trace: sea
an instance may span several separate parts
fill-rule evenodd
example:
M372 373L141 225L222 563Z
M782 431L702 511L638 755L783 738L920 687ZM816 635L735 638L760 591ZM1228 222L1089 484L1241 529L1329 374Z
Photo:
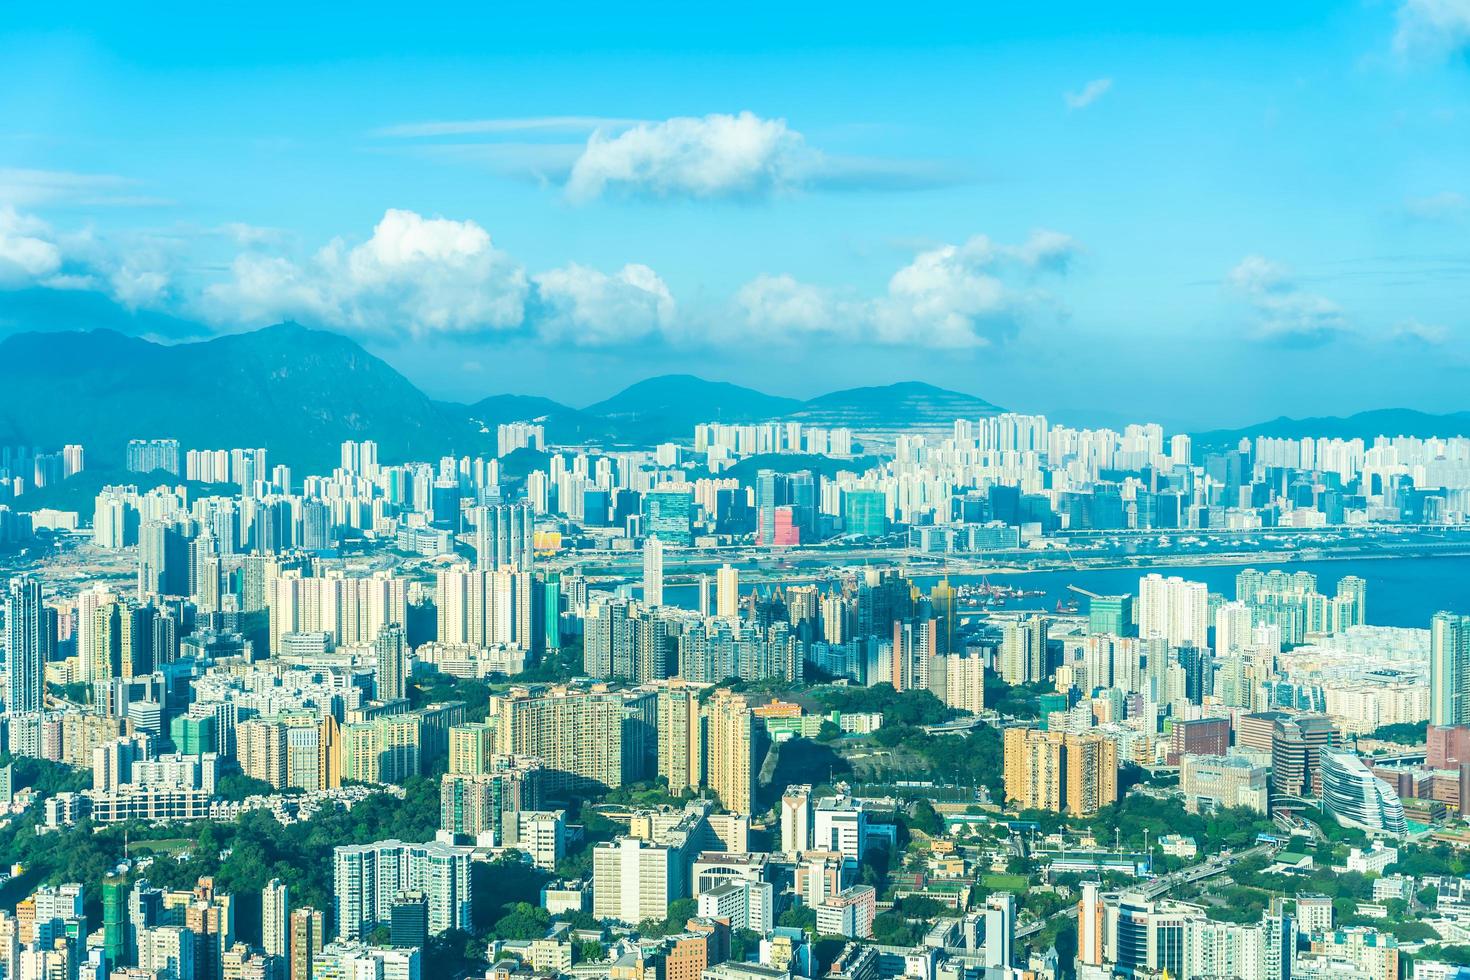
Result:
M1355 575L1367 581L1366 618L1371 625L1427 628L1434 613L1444 611L1470 615L1470 556L1441 556L1299 561L1256 561L1214 565L1158 565L1145 568L1065 570L991 574L983 577L991 584L1045 593L1041 596L1016 599L999 609L1056 609L1059 604L1078 603L1082 612L1087 611L1086 599L1070 590L1069 585L1099 595L1136 594L1141 576L1154 572L1206 583L1210 591L1234 599L1236 575L1245 568L1305 571L1316 575L1319 592L1332 595L1340 578ZM698 601L695 586L665 586L665 602L693 609ZM950 576L950 584L977 583L983 576ZM915 576L916 585L926 589L938 580L935 576Z

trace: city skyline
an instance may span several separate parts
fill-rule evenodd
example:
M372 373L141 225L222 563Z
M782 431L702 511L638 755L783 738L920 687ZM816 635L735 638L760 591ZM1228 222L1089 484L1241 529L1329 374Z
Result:
M0 980L1470 980L1470 321L1470 0L1188 4L682 5L82 4L9 8L0 20Z
M145 24L95 8L73 23L36 10L11 19L0 44L0 118L0 332L104 326L171 341L259 327L286 318L352 335L436 397L469 400L504 391L591 402L648 375L690 372L792 396L913 379L976 394L1000 405L1114 423L1148 400L1144 416L1188 428L1400 406L1438 412L1463 409L1463 282L1469 74L1463 58L1470 19L1457 5L1412 1L1378 5L1236 6L1227 14L1160 9L961 13L895 19L865 8L836 17L757 8L738 24L582 10L554 29L530 15L460 13L453 33L431 17L403 31L370 8L348 25L322 14L295 21L291 38L264 37L271 10L237 20L195 11L172 20L166 44Z

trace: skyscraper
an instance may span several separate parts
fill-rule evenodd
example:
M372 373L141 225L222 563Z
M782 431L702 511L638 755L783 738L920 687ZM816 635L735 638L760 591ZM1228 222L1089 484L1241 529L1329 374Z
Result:
M755 485L755 502L757 514L757 544L768 545L775 542L775 510L778 505L785 502L784 480L772 470L760 470L757 474Z
M7 674L6 711L11 715L40 711L43 707L45 665L41 607L41 591L39 583L28 577L11 578L6 599Z
M752 814L756 769L754 754L754 735L753 715L746 700L739 694L720 688L705 706L707 742L708 785L732 813Z
M851 536L868 537L882 537L887 531L887 506L885 492L875 489L853 489L842 492L844 533Z
M386 840L363 845L341 846L334 849L334 890L337 906L337 928L342 939L360 939L376 927L390 923L392 903L401 891L413 890L424 892L428 900L428 929L433 936L450 929L469 930L471 923L470 866L473 849L436 842L408 843L396 840Z
M696 791L704 784L704 722L698 697L700 688L672 681L658 690L657 701L658 750L657 755L658 774L667 779L669 793L677 795L687 789Z
M738 616L740 599L739 580L739 571L727 563L716 572L716 615L722 618L732 618Z
M268 954L287 958L290 938L289 909L289 889L279 878L273 878L264 887L261 894L262 948Z
M651 536L645 539L643 547L643 595L644 603L651 608L663 605L663 542L658 538Z
M1204 583L1187 581L1179 577L1165 577L1154 572L1140 580L1138 611L1139 635L1143 637L1164 637L1172 647L1190 645L1202 648L1207 647L1208 613L1208 588Z
M405 632L401 626L395 623L382 626L374 643L376 666L375 679L377 699L384 702L404 698L406 694L407 648Z
M693 542L694 493L687 485L677 486L665 485L644 494L642 502L643 529L646 536L671 545L688 547Z
M1007 728L1003 735L1005 797L1020 809L1041 809L1059 812L1064 808L1065 764L1064 733L1027 728Z
M125 875L113 874L104 877L102 883L103 935L103 950L108 964L114 967L123 965L130 960L129 927L127 912L128 884Z
M781 798L780 824L781 832L781 849L783 853L792 854L810 850L812 845L813 821L812 787L808 785L788 785Z
M529 506L525 504L475 507L471 515L475 525L474 542L477 570L484 571L511 568L524 571L530 569L534 559L534 517Z
M324 943L324 917L322 911L309 907L303 907L290 912L289 964L290 968L290 980L313 980L314 960L321 951Z
M1065 803L1068 811L1079 817L1090 817L1100 809L1118 801L1118 759L1116 742L1097 732L1081 734L1068 734L1065 741L1067 782Z
M985 915L985 951L984 962L986 966L1008 970L1012 965L1016 915L1015 895L1008 892L996 892L987 897Z
M1450 726L1470 722L1470 616L1457 615L1447 612L1434 614L1431 624L1430 675L1429 679L1430 713L1429 723L1434 726Z

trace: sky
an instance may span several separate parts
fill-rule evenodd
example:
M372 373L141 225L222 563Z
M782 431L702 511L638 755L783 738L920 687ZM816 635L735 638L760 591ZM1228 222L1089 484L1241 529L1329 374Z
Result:
M171 343L293 320L351 335L436 397L468 401L503 392L544 395L580 407L655 373L691 373L802 398L846 387L917 379L1080 424L1151 420L1186 429L1389 407L1470 411L1470 0L1285 4L742 4L736 12L685 5L333 5L34 4L8 10L0 31L0 332L107 327Z

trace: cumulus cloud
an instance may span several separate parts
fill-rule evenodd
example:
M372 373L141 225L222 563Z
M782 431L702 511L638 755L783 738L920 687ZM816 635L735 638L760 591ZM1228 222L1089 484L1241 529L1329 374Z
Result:
M673 326L675 313L674 298L664 281L647 265L629 264L611 275L575 263L537 275L534 282L541 308L535 327L548 339L569 341L577 345L598 346L625 342L668 330Z
M713 114L701 118L679 117L655 123L641 123L615 134L602 130L595 131L570 171L566 192L573 201L587 201L611 191L664 197L681 196L704 198L770 194L794 187L809 177L815 159L801 135L789 128L783 119L763 119L747 111L737 115Z
M813 285L801 283L789 274L759 276L742 286L736 293L735 305L746 326L764 332L787 336L834 331L843 317L839 302L826 290Z
M1408 57L1419 56L1442 57L1470 46L1470 0L1402 0L1397 10L1397 28L1394 39L1395 50L1401 55Z
M410 211L389 209L366 241L350 248L339 238L302 263L250 251L235 258L229 279L206 288L206 307L213 315L248 323L292 316L359 332L391 335L406 331L415 335L513 329L522 323L529 282L523 269L508 254L495 248L487 231L474 222L425 217Z
M924 252L890 278L887 297L875 304L874 321L880 338L893 343L920 342L939 347L984 346L1009 337L1032 308L1044 299L1041 294L1007 279L1014 271L1065 270L1078 250L1075 241L1059 233L1040 230L1019 246L1000 245L985 235L974 236L961 245L947 245Z
M560 187L568 201L581 204L605 196L670 199L768 198L800 189L843 191L901 191L951 185L969 178L951 165L932 160L833 155L815 148L783 119L771 119L744 111L652 120L578 115L433 121L399 124L376 130L371 136L401 141L406 152L481 165L501 173Z
M1088 81L1079 91L1064 93L1063 98L1069 110L1081 110L1091 105L1108 93L1113 84L1112 79L1104 77Z
M1258 255L1249 255L1230 272L1227 280L1232 289L1250 303L1257 315L1256 338L1289 346L1315 346L1331 341L1348 330L1346 315L1338 305L1325 297L1303 290L1289 269Z
M101 240L89 231L61 233L39 218L0 205L0 288L15 289L39 286L54 290L99 292L130 310L158 307L168 295L170 280L161 250L145 238L135 238L122 248Z
M19 213L11 206L0 206L0 285L9 288L32 284L40 279L57 274L62 266L62 251L53 239L49 228L39 220Z
M868 300L849 300L786 275L758 277L738 291L735 304L750 328L786 339L801 333L827 332L874 343L949 348L983 347L1009 339L1024 321L1051 305L1050 297L1034 284L1039 273L1064 273L1080 248L1068 235L1040 230L1019 245L1002 245L983 235L921 252L889 278L886 295Z
M706 309L690 318L680 310L670 286L649 266L632 262L610 272L574 263L534 274L493 242L488 231L475 222L388 209L365 239L334 239L314 252L295 253L288 237L243 226L212 228L189 236L99 236L87 231L59 235L44 223L8 208L0 210L0 289L34 287L104 296L123 308L164 313L224 328L252 327L284 318L381 339L430 336L533 337L550 344L610 347L659 340L716 347L755 335L772 342L826 335L866 343L952 348L978 347L1006 340L1026 321L1056 308L1041 280L1066 272L1080 248L1065 234L1040 230L1015 245L978 235L963 242L921 250L894 272L877 296L809 284L785 274L759 276L743 285L721 311ZM185 258L205 240L237 250L217 268Z

